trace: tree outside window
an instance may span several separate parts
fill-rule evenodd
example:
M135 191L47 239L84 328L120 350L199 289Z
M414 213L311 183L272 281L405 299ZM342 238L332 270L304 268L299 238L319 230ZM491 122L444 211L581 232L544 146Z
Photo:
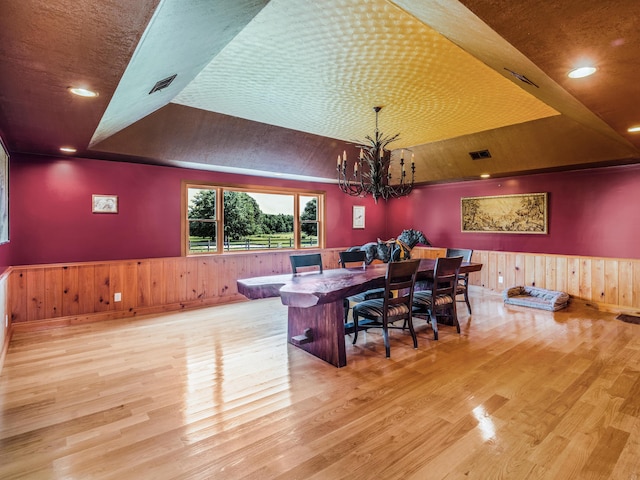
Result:
M318 246L318 210L317 206L318 204L317 197L300 196L301 208L304 203L303 211L300 218L302 237L302 243L306 246Z
M184 193L187 205L186 212L188 227L185 231L185 254L214 253L248 250L263 250L287 248L317 248L324 244L322 225L320 212L324 203L324 192L286 191L243 189L231 187L184 184ZM222 236L218 237L218 232L223 232Z

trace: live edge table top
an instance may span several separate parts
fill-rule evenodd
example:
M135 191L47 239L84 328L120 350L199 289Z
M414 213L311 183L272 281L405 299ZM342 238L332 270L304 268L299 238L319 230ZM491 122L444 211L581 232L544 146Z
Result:
M368 265L364 268L349 268L327 269L321 274L317 272L311 272L295 274L284 274L241 279L237 281L238 291L249 299L256 299L280 296L284 305L303 308L336 301L363 291L384 286L384 280L386 272L386 264ZM418 279L427 279L432 277L436 259L421 259ZM463 262L459 273L467 273L481 270L483 264Z

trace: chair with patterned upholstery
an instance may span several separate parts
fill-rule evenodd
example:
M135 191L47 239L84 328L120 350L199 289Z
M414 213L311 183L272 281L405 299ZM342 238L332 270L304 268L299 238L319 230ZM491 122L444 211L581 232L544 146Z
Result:
M456 257L444 257L436 259L433 282L431 286L431 290L427 290L415 292L413 296L413 315L417 317L422 317L430 321L434 332L434 340L438 340L438 317L450 316L452 320L453 325L455 325L458 333L460 333L460 326L457 318L456 303L455 297L460 266L462 262L462 256Z
M464 296L464 301L467 306L469 314L473 313L472 312L469 300L468 291L469 273L466 273L459 275L458 280L456 291L456 298L459 294ZM446 257L450 257L463 256L463 262L470 262L474 250L468 249L457 249L447 248Z
M290 255L290 259L292 270L294 274L299 273L299 268L304 268L305 271L310 270L314 270L316 266L319 273L323 273L322 257L320 253L315 253L311 254Z
M403 329L406 327L393 325L395 322L402 321L407 323L413 340L414 348L417 348L417 339L412 320L412 307L415 282L420 260L410 260L406 261L388 263L385 279L385 295L381 298L366 300L355 305L353 309L354 329L353 345L357 341L359 318L368 319L367 328L376 327L382 328L386 357L390 357L390 347L388 329ZM392 296L392 291L397 291L397 295Z
M383 298L385 293L385 288L377 288L362 292L344 299L344 319L347 324L348 315L352 305L367 300L377 298ZM366 253L361 250L354 250L352 251L344 251L339 253L339 263L342 268L364 268L366 265Z

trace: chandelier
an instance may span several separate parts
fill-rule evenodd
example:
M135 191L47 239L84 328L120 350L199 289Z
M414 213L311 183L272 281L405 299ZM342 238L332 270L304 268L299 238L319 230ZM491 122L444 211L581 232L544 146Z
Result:
M400 176L398 184L392 185L392 176L389 170L391 159L391 151L386 149L387 145L399 139L399 134L385 137L378 129L378 115L382 107L374 107L376 119L375 137L365 136L366 141L360 141L354 142L360 150L359 157L354 163L353 170L348 172L348 165L346 151L343 152L343 156L338 155L337 163L338 185L342 192L352 196L365 196L370 193L377 204L378 198L388 199L408 195L412 190L414 183L415 166L413 153L411 159L411 182L407 183L407 174L405 169L404 150L401 151L400 166Z

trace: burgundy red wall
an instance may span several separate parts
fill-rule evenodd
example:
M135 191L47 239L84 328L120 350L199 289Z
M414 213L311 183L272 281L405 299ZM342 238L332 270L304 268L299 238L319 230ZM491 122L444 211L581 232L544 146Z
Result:
M341 193L335 185L125 163L71 158L59 159L14 154L11 159L10 184L10 243L0 246L0 265L16 265L180 256L180 186L182 180L303 188L327 191L327 247L344 247L396 236L405 228L421 229L434 245L488 250L567 254L627 258L640 258L640 207L640 165L419 187L408 197L375 204L371 198L354 198ZM460 233L460 197L512 194L549 191L549 235ZM119 211L117 215L91 213L91 194L111 194L119 196ZM352 205L364 205L366 209L366 230L352 230Z
M12 265L11 252L11 243L0 245L0 274L2 274L8 267Z
M201 181L249 185L263 185L327 191L327 248L361 244L385 235L384 205L375 205L373 200L346 196L333 184L305 182L137 164L83 159L60 159L14 154L11 158L10 185L10 245L0 247L0 261L5 254L8 263L14 265L180 256L180 200L182 180ZM119 196L119 214L92 214L91 209L92 194L110 194ZM366 230L352 230L352 205L363 205L367 207Z
M626 258L640 258L640 165L594 169L437 185L419 188L407 197L388 203L388 231L397 232L409 227L422 230L435 246L466 248L481 250L504 251ZM547 235L525 234L461 233L461 197L471 197L527 193L548 192L549 227Z

